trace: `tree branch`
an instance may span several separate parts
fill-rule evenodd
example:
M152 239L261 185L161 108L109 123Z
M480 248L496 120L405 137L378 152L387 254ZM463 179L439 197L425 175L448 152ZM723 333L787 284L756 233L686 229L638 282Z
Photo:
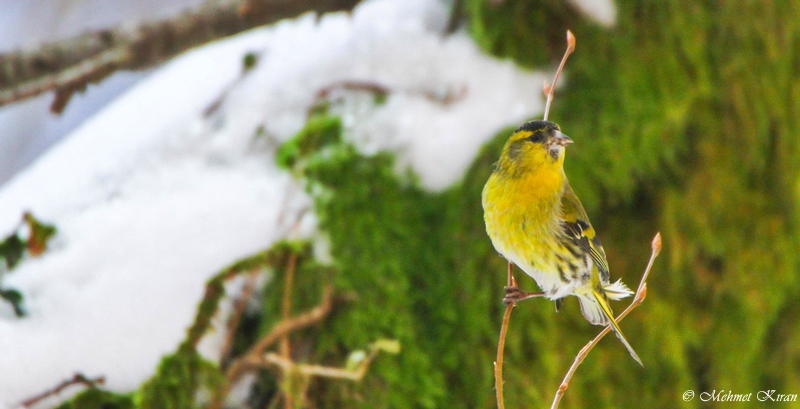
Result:
M343 379L358 382L362 380L371 363L377 355L377 351L372 351L368 356L359 363L358 367L354 370L309 364L299 364L273 353L268 353L263 356L263 364L271 364L277 366L285 373L291 372L295 370L301 374L307 376L314 376Z
M213 395L209 409L218 409L222 407L225 399L229 392L231 387L248 369L261 364L265 350L290 333L317 323L329 314L333 305L333 288L329 285L325 289L321 303L311 310L291 318L283 320L273 327L271 331L263 337L244 354L241 358L234 360L225 372L225 384Z
M55 113L63 110L73 93L84 89L90 83L97 83L119 70L139 70L151 67L196 46L259 26L270 24L282 19L296 16L311 11L322 13L336 11L351 10L360 0L210 0L200 6L171 18L154 22L145 22L135 26L122 25L115 28L86 33L67 40L44 44L32 49L16 51L0 55L0 106L33 97L49 91L56 91L56 98L51 108Z
M233 312L227 324L227 331L223 345L220 354L221 357L220 366L223 370L227 368L229 361L229 356L231 352L236 332L251 296L255 288L256 282L258 275L258 270L251 271L240 296L235 302Z
M504 352L505 340L511 313L516 303L507 304L502 322L498 342L497 356L494 365L495 386L496 392L496 398L498 409L504 409L503 375L502 374L503 370ZM516 287L516 282L512 272L512 263L508 261L507 286L510 287Z
M100 376L92 379L88 378L82 374L77 373L70 379L64 381L52 389L44 392L34 397L27 399L20 403L21 406L27 408L31 407L45 399L59 394L65 389L73 385L81 384L88 388L94 387L99 384L102 385L105 381L105 376Z
M286 272L284 280L282 307L282 316L284 321L290 319L291 315L292 294L293 290L294 277L297 261L297 254L292 252L287 263ZM279 348L282 358L291 362L291 346L288 332L280 338ZM294 397L289 393L285 394L284 408L291 409L295 407Z
M557 409L571 379L578 367L602 338L611 331L611 326L607 326L591 341L581 349L568 371L558 389L551 407L551 409ZM645 299L647 292L647 287L646 283L650 271L656 258L660 252L662 244L660 233L657 233L651 243L651 256L643 275L632 303L616 318L618 322L625 318L629 312L640 305Z

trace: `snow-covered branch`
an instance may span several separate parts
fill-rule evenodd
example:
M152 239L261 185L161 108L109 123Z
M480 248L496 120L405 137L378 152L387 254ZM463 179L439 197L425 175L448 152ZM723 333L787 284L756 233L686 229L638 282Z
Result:
M50 109L58 114L62 111L75 91L82 91L90 83L99 82L118 70L137 70L151 67L193 47L259 26L273 23L281 19L292 17L311 11L319 13L352 9L360 0L210 0L200 6L171 18L154 22L145 22L134 26L124 25L115 28L85 33L74 38L0 55L0 106L33 97L49 91L57 93Z

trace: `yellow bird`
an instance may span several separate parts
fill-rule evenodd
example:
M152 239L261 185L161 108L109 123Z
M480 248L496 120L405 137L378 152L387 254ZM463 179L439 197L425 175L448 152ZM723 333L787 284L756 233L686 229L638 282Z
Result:
M555 301L557 311L567 295L578 296L584 317L594 325L610 325L633 358L642 366L641 360L626 339L615 319L608 300L617 300L631 295L632 291L620 281L610 283L609 269L603 248L580 201L573 191L564 172L565 147L574 142L561 132L558 125L549 121L530 121L515 130L505 145L498 161L482 192L482 202L487 232L496 250L534 279L543 291L539 293L528 293L513 287L506 288L506 304L537 296L544 296Z

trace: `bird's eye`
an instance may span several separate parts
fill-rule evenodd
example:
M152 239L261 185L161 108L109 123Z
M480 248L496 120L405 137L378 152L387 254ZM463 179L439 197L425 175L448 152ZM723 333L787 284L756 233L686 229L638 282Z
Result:
M542 132L537 132L528 137L527 139L532 142L536 143L540 143L544 141L544 133Z

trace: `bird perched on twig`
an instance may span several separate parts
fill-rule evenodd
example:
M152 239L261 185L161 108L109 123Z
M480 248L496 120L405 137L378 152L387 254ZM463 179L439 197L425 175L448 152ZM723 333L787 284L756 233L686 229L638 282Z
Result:
M580 201L573 191L564 172L565 147L574 142L561 132L557 124L544 120L526 122L514 131L504 147L501 156L483 190L482 201L487 232L496 250L534 279L543 292L531 293L522 291L514 286L507 287L504 302L510 304L532 297L543 296L556 301L556 309L560 308L563 298L571 294L578 297L583 315L592 324L612 327L633 358L641 365L641 360L626 339L615 319L608 300L617 300L631 295L632 291L620 281L610 282L609 268L603 248Z

